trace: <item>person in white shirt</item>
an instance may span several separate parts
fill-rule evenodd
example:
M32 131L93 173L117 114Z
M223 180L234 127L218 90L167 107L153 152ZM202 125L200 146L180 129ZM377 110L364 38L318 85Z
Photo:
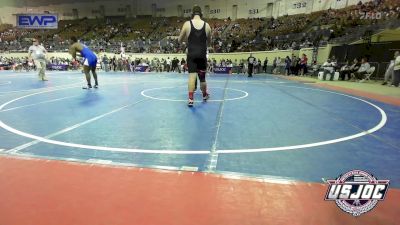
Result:
M400 52L398 51L395 52L395 53L394 70L393 68L394 72L393 84L395 87L399 87L400 79Z
M327 74L330 74L330 80L333 80L334 74L334 66L335 66L333 62L332 63L331 59L328 59L327 62L326 62L322 65L323 71L324 72L323 75L323 80L327 80L326 79Z
M381 84L383 85L387 85L390 80L392 84L393 83L394 73L394 67L395 59L394 59L392 60L391 60L386 70L383 83Z
M255 59L253 65L254 74L257 74L258 72L258 63L257 59Z
M166 68L167 72L170 72L171 68L171 62L172 62L169 57L168 57L166 61L167 67Z
M281 72L281 70L282 62L280 57L278 57L276 61L276 67L277 65L276 70L276 71L279 75Z
M45 81L47 81L47 79L45 75L46 65L46 59L45 57L47 52L45 48L41 45L39 45L39 40L38 38L34 38L33 41L33 45L29 47L28 53L28 57L31 62L32 60L32 58L36 67L39 71L39 73L38 75L40 80Z
M358 71L354 74L356 78L356 79L360 79L360 80L364 79L364 75L368 73L367 72L370 68L370 64L368 62L366 58L362 58L361 65Z

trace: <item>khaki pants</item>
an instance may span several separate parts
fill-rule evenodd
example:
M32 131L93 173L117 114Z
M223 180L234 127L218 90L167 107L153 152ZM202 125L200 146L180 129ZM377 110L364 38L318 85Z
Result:
M400 81L400 70L394 70L394 74L393 85L397 87L399 87Z
M39 75L39 79L43 80L46 79L45 72L46 68L46 64L45 60L35 60L35 65L37 69L39 72L38 77Z
M394 76L394 62L392 63L390 63L385 73L384 82L387 82L391 81L393 84Z

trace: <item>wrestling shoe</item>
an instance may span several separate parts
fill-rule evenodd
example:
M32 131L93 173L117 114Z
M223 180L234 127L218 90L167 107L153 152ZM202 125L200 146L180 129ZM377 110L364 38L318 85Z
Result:
M194 104L194 100L193 99L189 99L188 102L188 107L193 107Z
M203 95L203 101L207 101L209 98L210 96L207 92L206 95Z
M89 84L89 85L82 87L82 89L89 89L93 87Z

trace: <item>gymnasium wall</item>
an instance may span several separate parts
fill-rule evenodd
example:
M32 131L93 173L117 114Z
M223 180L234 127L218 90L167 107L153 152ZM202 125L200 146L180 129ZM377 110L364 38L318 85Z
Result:
M333 46L334 45L328 45L328 46L320 48L319 47L317 58L317 64L321 65L325 62L326 62L330 55L331 50ZM313 49L311 48L302 48L304 49L300 49L299 54L300 57L302 54L306 54L308 56L309 62L309 63L313 63L311 61L313 53Z
M309 63L311 63L312 53L312 49L306 48L308 49L302 49L299 51L288 50L274 51L268 51L252 52L253 56L263 61L267 56L269 60L269 64L271 64L274 58L277 57L285 58L286 56L290 56L293 54L297 56L301 56L304 52L309 58ZM242 59L246 59L250 56L250 52L242 52L238 53L218 53L210 54L209 58L218 60L225 59L238 60L238 62ZM166 59L167 57L172 58L176 57L179 59L186 58L186 54L146 54L128 53L127 55L133 58L147 58L150 60L154 58L162 58ZM326 61L330 54L331 46L319 48L318 59L318 63L321 64ZM55 57L68 58L72 58L69 54L65 52L57 52L59 53L51 52L53 53L48 53L47 58ZM7 57L15 57L19 58L27 56L27 53L1 53L0 56ZM114 55L113 53L104 53L109 57L113 57ZM116 55L118 57L120 55Z

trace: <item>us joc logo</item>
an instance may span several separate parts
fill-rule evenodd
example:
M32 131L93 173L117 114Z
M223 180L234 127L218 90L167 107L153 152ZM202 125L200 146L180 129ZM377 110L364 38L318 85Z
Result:
M325 197L325 201L335 201L338 207L344 211L353 215L354 216L358 216L371 210L378 204L378 201L384 201L389 185L389 180L378 180L373 175L361 170L353 170L339 176L336 180L327 180L329 187Z

